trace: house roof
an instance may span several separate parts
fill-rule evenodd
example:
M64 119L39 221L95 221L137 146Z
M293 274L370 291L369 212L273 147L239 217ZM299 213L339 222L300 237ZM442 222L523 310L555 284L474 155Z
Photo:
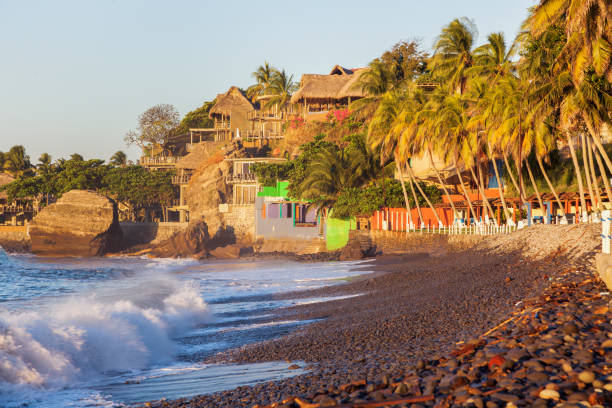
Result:
M211 109L209 113L210 118L213 114L225 115L231 115L231 111L252 111L255 109L253 105L240 89L234 86L233 86L224 94L219 94L216 99L216 103Z
M314 74L304 74L301 79L299 90L292 96L291 103L297 103L304 100L327 99L341 99L347 97L353 97L358 98L364 96L364 92L354 86L359 77L365 70L364 68L350 69L337 65L331 70L330 75Z

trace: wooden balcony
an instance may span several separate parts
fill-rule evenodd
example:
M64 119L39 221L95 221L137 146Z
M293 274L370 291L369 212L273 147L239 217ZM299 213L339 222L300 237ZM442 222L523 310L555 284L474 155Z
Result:
M254 121L259 120L266 121L264 120L274 121L287 120L299 113L291 111L287 112L267 112L259 110L252 111L247 112L247 120Z
M179 159L178 157L170 156L157 156L153 157L141 157L140 161L140 165L147 167L174 167L176 163Z
M284 138L284 133L280 132L268 130L264 131L259 130L257 131L246 131L246 139L251 140L278 140Z
M241 173L237 174L233 174L226 177L226 183L228 184L249 183L256 183L257 179L255 174L253 173Z
M172 183L178 185L183 185L188 183L191 177L191 175L189 174L183 174L179 175L176 175L172 176Z

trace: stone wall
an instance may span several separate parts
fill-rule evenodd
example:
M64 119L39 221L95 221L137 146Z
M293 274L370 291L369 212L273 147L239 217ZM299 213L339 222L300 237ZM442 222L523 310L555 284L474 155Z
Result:
M145 223L121 222L120 226L123 233L124 245L125 247L129 247L137 245L150 243L155 244L167 239L175 233L183 230L187 227L187 223L171 222L154 223L152 222Z
M411 232L361 230L359 231L351 231L349 241L356 240L360 242L362 250L367 251L368 248L375 247L376 253L389 254L422 253L428 253L434 256L441 256L454 251L470 248L483 241L487 237L475 235L463 235L423 234Z
M241 240L254 241L255 225L255 206L252 204L243 205L221 204L219 208L220 213L227 228L232 229L237 239Z

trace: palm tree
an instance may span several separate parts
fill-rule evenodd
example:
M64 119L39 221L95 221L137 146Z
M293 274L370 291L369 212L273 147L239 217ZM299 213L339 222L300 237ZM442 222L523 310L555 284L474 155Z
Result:
M118 152L114 153L112 157L110 158L109 163L110 164L114 166L121 166L121 167L125 166L127 162L127 158L126 154L122 151L116 151Z
M387 161L389 157L393 157L397 171L399 176L410 225L414 225L401 164L398 153L398 133L391 131L403 109L406 102L404 95L398 92L391 91L384 94L370 122L368 129L368 140L372 149L378 149L380 152L381 163Z
M608 82L612 81L612 66L611 62L612 52L612 13L609 2L604 0L542 0L528 19L527 24L534 36L538 37L552 26L558 25L564 28L567 37L566 44L560 57L567 61L572 69L573 77L577 83L582 82L586 71L589 66L593 67L598 75L607 77Z
M473 45L477 35L477 30L473 22L466 18L462 18L454 20L442 29L442 33L438 37L434 46L434 53L431 62L432 73L435 77L447 80L451 92L457 92L462 95L467 88L468 70L474 65Z
M32 167L29 156L25 152L25 148L21 145L17 145L12 147L9 151L4 154L4 169L16 178L20 178L30 173Z
M514 72L515 68L511 59L515 53L515 43L511 47L507 47L504 35L502 32L490 34L487 38L488 42L476 48L473 53L474 57L474 66L471 70L475 73L486 78L490 84L495 82L497 78L503 77Z
M356 165L358 166L359 162L353 161L351 156L334 146L325 148L317 153L308 167L308 174L302 182L302 198L314 200L319 205L319 210L331 208L336 201L338 196L345 188L356 187L360 186L363 180L357 170Z
M387 92L393 89L394 81L393 74L385 63L379 59L375 59L369 63L365 71L359 74L359 79L352 85L352 89L361 91L366 95L362 98L358 99L351 104L351 108L355 109L359 109L380 101L383 95Z
M273 67L266 61L264 64L259 66L252 74L255 79L256 83L248 88L246 92L247 96L252 100L255 101L258 96L267 94L268 89L272 82L273 78L276 74L277 70Z
M288 75L284 69L280 71L275 71L267 88L267 93L272 96L265 102L265 107L268 108L276 106L283 111L285 111L289 105L292 94L297 90L297 85L293 80L293 75Z

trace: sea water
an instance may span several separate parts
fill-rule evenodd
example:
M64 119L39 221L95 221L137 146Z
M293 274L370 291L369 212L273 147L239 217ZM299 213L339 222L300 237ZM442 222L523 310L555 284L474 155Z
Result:
M290 305L334 300L329 298L274 299L277 293L309 289L337 283L348 277L365 273L355 262L305 263L282 261L206 261L128 258L64 259L48 259L22 255L8 255L0 249L0 407L68 407L121 406L163 398L172 399L214 392L300 374L303 370L289 370L286 362L234 365L209 365L201 362L216 353L255 342L269 340L288 333L307 321L270 319L276 309Z

